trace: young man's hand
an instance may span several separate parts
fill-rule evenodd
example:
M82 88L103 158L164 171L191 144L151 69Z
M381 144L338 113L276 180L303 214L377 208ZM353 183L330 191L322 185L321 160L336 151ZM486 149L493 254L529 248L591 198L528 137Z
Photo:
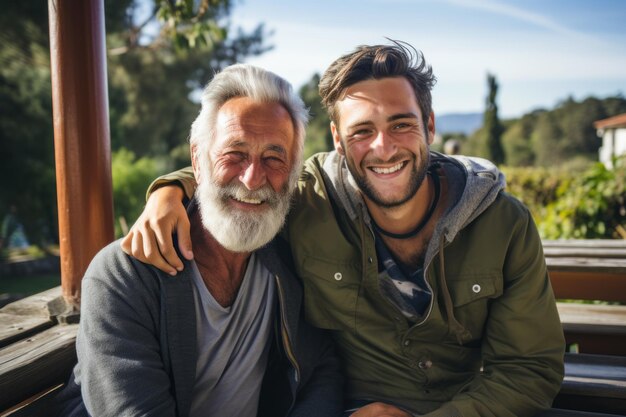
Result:
M173 244L172 235L177 234L179 250L185 258L191 260L193 256L190 234L190 225L186 210L182 202L184 195L182 189L176 185L160 187L150 195L144 210L131 229L128 235L122 240L121 245L124 252L136 258L142 262L150 264L171 275L175 275L183 269L183 264L176 252Z
M355 412L350 415L350 417L412 417L412 415L392 405L387 404L379 402L375 402L360 408Z

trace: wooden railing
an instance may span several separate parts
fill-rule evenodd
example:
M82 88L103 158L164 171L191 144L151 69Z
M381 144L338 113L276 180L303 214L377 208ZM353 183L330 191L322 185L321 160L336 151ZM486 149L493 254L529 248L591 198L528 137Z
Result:
M605 305L559 302L558 307L568 344L583 353L566 353L566 374L561 390L554 403L555 408L540 414L541 417L599 417L609 415L626 415L626 241L544 241L547 264L555 294L559 299L600 300L625 303L621 305ZM49 400L67 379L76 360L74 344L78 325L66 322L76 318L63 316L65 307L59 287L8 305L0 310L0 407L0 415L14 417L44 415Z

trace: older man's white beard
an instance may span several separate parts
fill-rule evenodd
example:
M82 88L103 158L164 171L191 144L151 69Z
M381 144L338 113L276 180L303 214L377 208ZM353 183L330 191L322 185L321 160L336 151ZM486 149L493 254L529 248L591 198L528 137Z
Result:
M289 208L292 191L286 190L277 193L268 185L261 189L252 191L247 189L240 183L220 186L210 181L200 181L196 192L203 225L224 248L234 252L251 252L262 247L271 241L283 226ZM257 199L263 201L266 208L262 211L258 210L246 211L237 209L228 203L232 198L239 199Z

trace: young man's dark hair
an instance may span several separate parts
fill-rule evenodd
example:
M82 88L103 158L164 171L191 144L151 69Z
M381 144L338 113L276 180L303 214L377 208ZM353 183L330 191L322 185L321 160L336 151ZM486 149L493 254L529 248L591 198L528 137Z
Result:
M359 82L371 79L379 79L393 77L405 77L411 85L415 93L422 115L424 126L426 126L432 110L432 101L431 90L436 82L436 78L433 74L431 66L427 64L422 53L410 45L400 41L391 41L392 45L359 46L356 50L335 60L324 73L319 84L319 91L323 104L327 109L330 119L338 125L336 102L341 99L342 93L349 87Z

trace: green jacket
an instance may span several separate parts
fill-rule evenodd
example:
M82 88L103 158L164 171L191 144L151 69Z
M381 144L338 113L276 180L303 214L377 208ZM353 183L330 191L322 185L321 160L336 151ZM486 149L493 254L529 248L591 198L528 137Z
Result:
M306 162L285 231L291 243L296 268L305 288L304 306L306 319L315 326L332 330L347 378L346 395L348 400L378 400L399 405L421 415L434 416L532 416L539 410L549 408L563 377L564 338L542 251L541 242L530 214L520 202L503 192L504 178L488 161L473 158L450 158L432 152L431 162L440 163L448 184L448 208L438 223L426 253L425 274L433 295L430 305L420 322L409 322L381 291L374 240L367 211L341 156L332 152L315 155ZM179 179L188 192L194 188L189 176L179 173L169 179Z

